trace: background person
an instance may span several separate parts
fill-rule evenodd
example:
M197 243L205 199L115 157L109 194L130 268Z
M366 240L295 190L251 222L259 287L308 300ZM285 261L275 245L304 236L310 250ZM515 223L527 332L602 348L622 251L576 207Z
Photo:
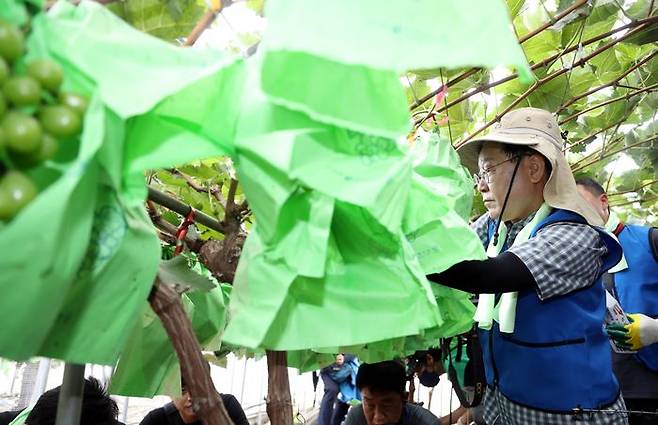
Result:
M610 326L608 332L619 344L638 351L637 355L613 352L613 369L620 382L622 393L628 409L640 411L658 411L658 340L658 262L658 229L622 222L614 212L610 210L606 192L600 184L591 178L584 178L577 181L578 189L581 194L594 208L606 224L606 228L617 236L624 252L624 259L606 275L604 280L608 290L619 302L623 310L631 317L632 323L626 326ZM658 424L658 416L632 414L629 418L630 425Z
M345 425L386 425L390 424L411 425L438 425L439 419L428 410L418 405L407 403L405 367L399 361L385 361L371 364L362 364L357 375L356 384L362 395L362 404L351 408L345 421Z
M340 425L343 421L349 409L351 403L358 402L361 398L360 394L356 387L356 378L359 367L359 363L354 355L336 354L336 361L332 364L322 369L320 373L324 386L324 392L320 407L318 419L318 425Z
M173 399L171 402L162 407L150 411L141 421L139 425L181 425L185 424L202 425L202 422L193 410L193 401L188 391L184 380L181 378L181 397ZM250 425L238 400L232 394L220 394L221 399L228 414L234 425Z

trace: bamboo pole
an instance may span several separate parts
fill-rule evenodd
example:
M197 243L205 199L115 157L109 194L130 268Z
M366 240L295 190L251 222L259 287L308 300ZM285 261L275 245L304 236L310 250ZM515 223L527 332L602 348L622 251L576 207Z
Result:
M55 425L78 425L80 421L83 399L85 378L84 380L85 365L66 363L64 372L63 381L58 399L57 409Z

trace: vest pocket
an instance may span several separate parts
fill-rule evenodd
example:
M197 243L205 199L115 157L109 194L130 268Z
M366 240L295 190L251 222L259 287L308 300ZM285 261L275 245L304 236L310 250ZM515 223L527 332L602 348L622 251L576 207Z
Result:
M506 341L518 345L531 348L544 348L561 346L570 345L582 344L586 341L584 337L580 338L569 339L557 341L545 342L532 342L524 341L514 338L501 332L500 337Z
M601 403L614 400L619 390L611 372L610 348L599 344L591 345L590 337L572 338L561 335L563 339L545 342L525 341L508 337L498 339L495 356L500 373L499 385L501 392L514 402L542 410L568 413L578 406L585 408L597 408Z

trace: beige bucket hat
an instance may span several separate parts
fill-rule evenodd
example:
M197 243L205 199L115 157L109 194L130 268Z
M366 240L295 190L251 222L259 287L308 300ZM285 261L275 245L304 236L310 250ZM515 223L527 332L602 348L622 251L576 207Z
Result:
M491 132L484 136L477 137L466 143L457 150L463 164L473 173L478 172L478 156L483 143L487 141L507 144L528 146L541 154L551 162L552 170L544 190L544 201L551 207L564 209L577 213L586 219L589 224L599 226L603 225L602 219L594 210L581 196L577 190L576 184L569 165L562 151L561 134L556 120L550 112L541 109L526 107L511 111L504 115Z

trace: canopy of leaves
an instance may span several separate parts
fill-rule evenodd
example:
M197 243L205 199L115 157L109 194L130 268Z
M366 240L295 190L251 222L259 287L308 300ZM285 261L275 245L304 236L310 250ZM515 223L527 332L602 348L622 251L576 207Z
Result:
M187 36L204 14L206 7L203 0L121 0L108 5L109 9L138 29L162 39L173 42Z
M227 204L240 208L244 211L243 218L243 229L248 230L251 225L244 194L237 182L234 168L229 158L222 158L210 159L183 165L174 169L159 170L151 172L147 178L149 185L175 198L196 209L216 218L220 221L225 219ZM150 206L157 209L162 218L176 226L181 223L182 217L167 209L152 205ZM222 240L224 235L214 230L197 223L200 238L205 240L209 239Z

